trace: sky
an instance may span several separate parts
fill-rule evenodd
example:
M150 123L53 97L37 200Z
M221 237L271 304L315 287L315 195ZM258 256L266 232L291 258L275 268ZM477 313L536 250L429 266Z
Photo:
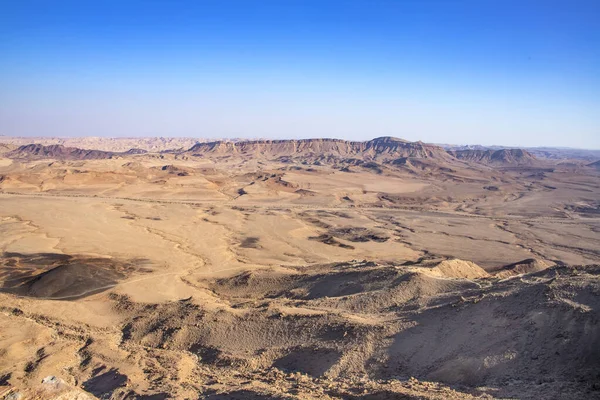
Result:
M358 140L389 136L434 143L473 144L517 146L562 146L600 149L600 0L319 0L227 0L62 1L0 0L0 134L10 136L104 136L108 137L159 136L211 138L298 138L329 137Z

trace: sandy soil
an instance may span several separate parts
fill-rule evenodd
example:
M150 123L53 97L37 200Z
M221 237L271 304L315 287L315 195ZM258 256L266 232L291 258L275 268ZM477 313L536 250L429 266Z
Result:
M514 166L482 165L445 159L371 165L281 160L242 155L193 156L173 153L147 153L100 160L0 159L0 398L81 399L105 398L120 399L212 398L217 399L469 399L473 398L576 399L600 398L600 174L595 168L539 165Z

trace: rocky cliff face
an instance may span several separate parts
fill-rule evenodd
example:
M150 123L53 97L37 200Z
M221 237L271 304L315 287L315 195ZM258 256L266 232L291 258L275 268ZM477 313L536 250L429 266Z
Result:
M232 154L258 156L263 156L268 158L291 157L324 157L331 156L344 158L349 157L360 157L385 160L403 157L428 158L434 158L447 159L451 158L445 150L438 146L426 144L419 142L412 142L390 137L384 137L362 142L349 141L334 139L273 140L248 141L244 142L225 142L221 141L205 143L199 143L189 149L190 153L199 155L222 154Z

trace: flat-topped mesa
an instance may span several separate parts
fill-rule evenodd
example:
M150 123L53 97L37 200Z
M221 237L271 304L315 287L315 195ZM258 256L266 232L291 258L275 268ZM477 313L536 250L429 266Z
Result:
M46 146L41 144L30 144L21 146L6 155L10 158L48 158L57 159L80 160L103 159L111 159L116 153L97 150L89 150L72 147L66 147L62 145L50 145Z
M299 153L303 153L328 154L332 152L350 152L349 142L343 140L333 139L300 139L298 140L267 140L245 141L234 142L228 141L219 141L203 143L198 143L187 151L198 154L214 153L217 154L230 154L269 155L291 155Z
M352 157L361 156L376 159L393 159L401 157L436 158L446 159L450 158L445 150L438 146L426 144L419 142L410 142L400 139L389 137L383 137L363 142L334 139L267 140L247 141L234 142L220 141L205 143L198 143L187 151L197 155L212 154L232 154L258 156L263 156L271 158L284 157L322 157L326 156L343 157Z
M458 159L466 161L488 164L525 165L531 164L537 161L537 159L534 155L523 149L502 149L500 150L467 150L449 151L448 153Z

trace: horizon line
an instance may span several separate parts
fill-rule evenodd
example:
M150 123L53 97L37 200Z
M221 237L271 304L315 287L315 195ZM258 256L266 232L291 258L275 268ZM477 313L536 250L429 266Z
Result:
M337 140L349 142L366 142L381 138L392 138L414 143L422 142L421 143L443 147L448 146L479 146L488 148L499 147L513 149L538 149L543 148L573 150L600 151L600 148L575 147L546 145L528 146L497 144L492 144L488 145L476 143L450 143L428 142L421 140L414 141L395 136L379 136L364 140L352 140L334 137L287 138L275 138L257 137L253 138L237 137L210 137L188 136L47 136L43 135L37 136L17 136L0 134L0 137L6 138L23 139L58 139L63 140L88 138L101 139L139 139L191 139L196 140L201 144L200 140L216 142L221 141L237 141L241 142L264 141L320 140L324 139L331 140Z

